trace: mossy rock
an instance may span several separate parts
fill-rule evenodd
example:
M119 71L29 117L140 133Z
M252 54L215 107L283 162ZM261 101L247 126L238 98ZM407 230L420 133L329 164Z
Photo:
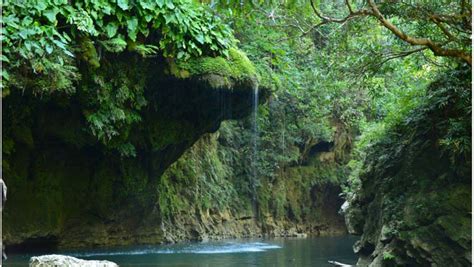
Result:
M358 253L361 259L370 259L369 266L391 266L385 261L379 261L385 251L391 252L398 266L470 266L472 262L471 255L471 173L467 171L471 168L472 162L470 154L461 160L455 157L462 157L439 146L439 137L445 135L451 130L448 122L454 120L466 120L463 125L470 125L470 118L464 116L465 112L461 108L464 104L456 99L456 103L443 106L432 104L439 98L457 98L459 93L468 88L462 84L456 84L454 77L459 74L447 72L446 77L433 84L429 96L432 100L423 103L405 120L411 123L400 123L392 127L380 141L368 148L361 177L361 185L350 200L349 212L346 212L346 219L350 219L355 209L361 212L364 225ZM470 86L470 79L463 78L463 83ZM470 128L462 131L470 132Z
M246 87L253 88L257 86L259 80L259 76L255 67L245 54L245 53L235 48L230 48L227 58L221 57L209 57L193 58L183 61L169 62L170 73L177 78L198 78L207 81L212 88L225 88L234 89L236 84L248 85Z

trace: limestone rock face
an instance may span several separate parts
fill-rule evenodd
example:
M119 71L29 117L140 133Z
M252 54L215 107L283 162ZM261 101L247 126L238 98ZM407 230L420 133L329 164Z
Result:
M116 263L109 261L88 260L84 260L69 256L59 255L54 254L50 255L47 255L35 257L31 257L29 265L31 267L47 267L52 266L57 267L55 266L62 267L62 266L75 267L119 267Z
M339 196L341 190L337 182L339 172L335 172L338 166L335 162L321 162L317 159L318 153L312 153L307 160L308 165L288 167L271 180L261 179L262 186L255 193L260 200L258 214L250 196L239 191L246 178L238 175L244 172L244 168L233 165L237 157L233 153L240 153L230 145L236 128L234 122L224 122L218 133L205 135L166 170L162 177L163 181L174 181L168 185L168 191L173 192L180 198L171 202L162 201L163 205L172 204L174 212L164 216L162 227L166 242L175 242L189 239L198 240L268 236L273 237L296 237L303 238L309 235L318 235L346 233L343 217L337 213L344 200ZM220 203L220 207L216 206L207 207L203 200L205 196L212 203ZM203 185L197 177L211 182ZM193 192L199 187L198 196ZM212 198L207 194L212 191Z
M129 68L141 68L147 105L140 110L140 120L131 129L124 131L117 143L127 142L135 148L136 156L124 158L116 151L105 148L89 130L85 115L88 111L88 100L79 92L66 98L61 96L50 97L40 100L36 97L13 92L2 100L5 108L3 141L9 144L10 152L4 152L4 180L13 193L10 197L3 212L3 240L7 246L28 246L32 243L41 243L43 248L78 247L159 243L164 240L159 227L161 214L154 212L157 201L157 185L163 172L204 134L216 131L223 120L243 118L251 112L253 92L257 84L256 75L250 62L242 54L239 59L240 65L236 63L239 53L235 52L232 62L226 63L224 59L208 59L204 62L215 67L205 72L197 72L185 78L177 77L166 72L167 63L159 59L136 59L136 64ZM128 71L122 67L130 58L116 58L108 71L112 73L122 73ZM231 65L240 67L230 72L217 72L219 66ZM265 89L260 85L261 101L265 101Z
M349 233L355 235L360 235L362 232L364 220L363 219L361 210L350 206L349 202L347 201L342 205L341 210L342 214L344 214L345 222L348 232Z
M354 194L348 197L348 204L344 204L344 212L349 232L361 235L361 239L354 245L354 251L360 255L357 266L472 266L471 252L471 201L472 197L471 186L471 168L472 164L471 153L467 155L455 155L439 146L440 141L450 130L446 121L459 120L470 126L470 118L459 118L466 112L453 104L441 107L427 104L414 111L409 124L397 126L390 130L385 139L373 145L368 151L360 178L361 186L356 189ZM433 99L448 98L460 101L457 92L470 89L470 81L466 86L448 80L447 84L437 83L430 94ZM461 129L470 134L470 129Z

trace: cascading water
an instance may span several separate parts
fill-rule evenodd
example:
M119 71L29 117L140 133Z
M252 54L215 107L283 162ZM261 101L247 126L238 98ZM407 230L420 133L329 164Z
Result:
M253 98L253 102L252 109L253 107L252 128L252 144L253 148L252 159L252 178L251 176L252 196L253 206L255 214L256 219L260 218L259 217L259 210L257 196L258 172L258 144L259 132L257 118L258 120L258 112L259 92L258 85L254 87Z

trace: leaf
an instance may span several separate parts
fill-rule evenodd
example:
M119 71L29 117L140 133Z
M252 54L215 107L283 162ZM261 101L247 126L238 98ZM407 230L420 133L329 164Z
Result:
M22 26L27 26L33 23L33 18L32 18L29 16L25 16L22 20L21 22Z
M47 10L43 12L43 14L49 21L54 23L55 21L56 23L56 16L59 11L57 10L59 9L55 9L51 10Z
M46 3L44 2L46 1L40 1L42 0L38 1L37 2L35 6L36 10L41 11L45 10L47 7Z
M156 0L156 2L161 9L163 7L165 3L164 4L164 0Z
M138 23L138 19L134 17L127 21L127 24L128 34L131 40L134 41L136 40L137 30Z
M156 7L154 2L152 1L154 0L143 0L139 2L140 4L143 8L143 9L152 10Z
M146 22L150 22L153 18L153 15L149 14L145 15L145 20Z
M166 5L169 9L173 10L175 7L173 3L173 0L168 0L166 1Z
M51 54L53 52L53 48L50 44L46 44L46 47L45 47L47 54Z
M3 62L9 63L10 61L7 56L3 55L5 54L0 54L0 60Z
M115 36L117 32L118 29L118 25L115 23L114 22L107 24L107 26L105 28L106 33L108 38L111 38Z
M145 57L147 56L154 55L157 53L158 49L158 47L153 45L145 45L141 44L134 47L135 51L137 51L140 55Z
M204 44L205 39L203 34L201 33L197 35L195 39L201 44Z
M64 52L64 53L69 56L74 58L75 57L74 54L69 51L69 50L66 49L62 51Z
M3 80L7 81L11 80L10 79L9 73L5 70L3 70L1 71L2 77L2 82L1 87L3 87L4 86L3 81Z
M24 29L22 30L18 33L21 38L23 39L27 39L28 35L28 31L29 33L28 29Z
M172 22L176 22L176 18L174 14L164 14L165 19L165 23L168 24L170 24Z
M66 47L64 43L60 41L53 39L52 42L62 49L65 50L66 50Z
M114 52L120 52L124 50L126 48L127 44L125 40L119 36L119 37L114 38L109 40L103 41L99 41L105 48L107 51Z
M129 1L127 0L117 0L117 3L119 7L123 10L128 10L129 8Z

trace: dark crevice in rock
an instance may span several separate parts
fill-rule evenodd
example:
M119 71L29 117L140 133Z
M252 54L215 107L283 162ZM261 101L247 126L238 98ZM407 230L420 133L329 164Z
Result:
M50 253L56 251L58 246L58 240L57 236L53 235L48 235L41 237L32 237L24 240L21 244L11 245L7 247L6 252L10 254L30 252L29 253L35 252L33 253Z
M316 156L317 153L324 152L330 152L334 145L334 142L321 141L312 147L311 148L309 154L310 157L312 157Z

